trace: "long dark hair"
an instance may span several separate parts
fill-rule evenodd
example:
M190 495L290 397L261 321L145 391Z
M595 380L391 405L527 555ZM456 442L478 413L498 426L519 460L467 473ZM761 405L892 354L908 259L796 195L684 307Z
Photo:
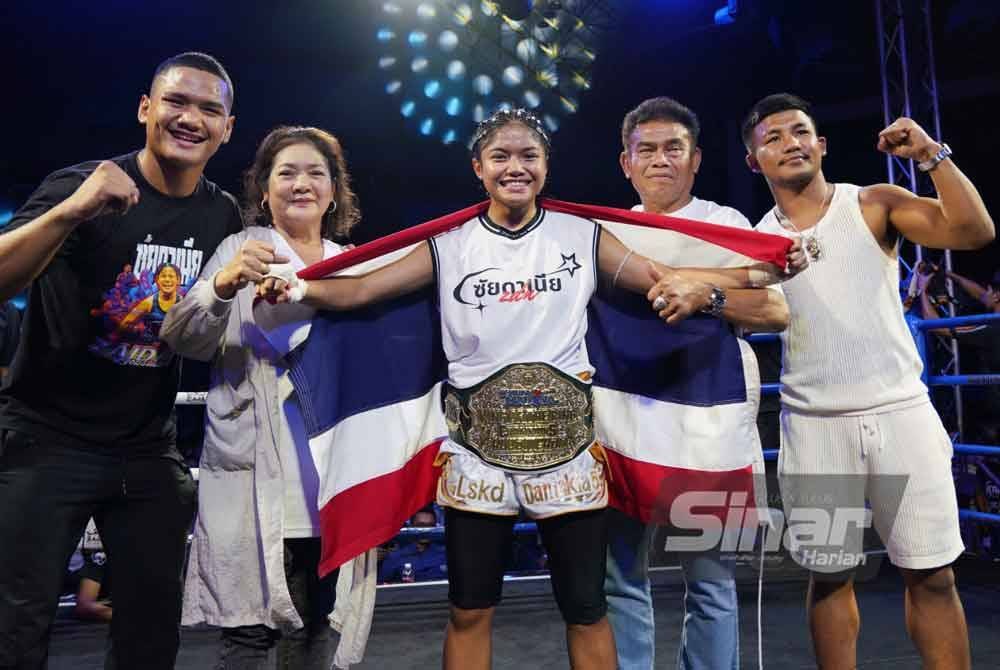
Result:
M351 179L339 140L332 134L316 127L280 126L268 133L258 147L253 163L243 176L244 196L244 219L247 225L272 226L273 222L269 208L261 206L275 157L281 150L293 144L308 143L323 155L327 163L335 193L333 201L336 205L335 210L324 215L321 234L325 238L340 242L348 241L351 230L360 222L360 211L357 198L351 187Z

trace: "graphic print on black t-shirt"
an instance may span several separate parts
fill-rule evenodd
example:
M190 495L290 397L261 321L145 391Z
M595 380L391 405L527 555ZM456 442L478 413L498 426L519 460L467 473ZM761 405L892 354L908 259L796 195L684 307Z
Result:
M104 292L102 303L91 310L91 317L99 321L94 330L98 335L87 345L90 352L120 365L147 367L164 367L172 361L173 355L159 339L159 331L167 312L193 285L200 273L204 255L202 250L194 248L195 238L187 238L181 248L152 243L152 239L149 235L143 243L137 244L134 263L125 265L116 278L114 285Z

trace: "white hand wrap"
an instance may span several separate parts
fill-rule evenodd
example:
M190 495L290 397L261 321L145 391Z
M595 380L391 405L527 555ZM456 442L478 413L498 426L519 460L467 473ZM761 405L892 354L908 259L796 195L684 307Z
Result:
M286 292L291 303L300 303L304 298L307 291L307 282L299 278L289 262L281 264L272 264L268 272L263 278L272 278L281 280L287 283L287 287Z

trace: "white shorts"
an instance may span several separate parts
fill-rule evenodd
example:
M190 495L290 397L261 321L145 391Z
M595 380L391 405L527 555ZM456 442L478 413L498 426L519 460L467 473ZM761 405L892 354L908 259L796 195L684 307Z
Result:
M560 467L538 474L514 474L486 463L473 453L447 439L442 446L439 459L445 459L437 490L437 503L444 507L493 515L514 516L523 510L528 518L542 519L566 513L605 508L608 502L608 493L602 449L595 445Z
M909 569L930 569L950 564L965 550L960 533L956 495L951 471L952 444L930 400L907 407L864 415L823 416L803 414L784 409L781 415L781 442L778 470L785 516L792 528L798 508L800 519L815 520L816 509L864 510L867 499L871 523L884 543L892 564ZM833 513L825 550L817 552L824 530L804 534L805 541L796 541L796 533L789 533L792 556L800 564L814 571L831 572L852 567L850 557L861 553L863 529L850 521L858 517L847 511L839 522Z

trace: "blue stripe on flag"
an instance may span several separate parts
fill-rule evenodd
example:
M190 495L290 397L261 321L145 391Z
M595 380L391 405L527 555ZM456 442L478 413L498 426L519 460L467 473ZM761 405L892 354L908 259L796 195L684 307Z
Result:
M435 300L436 287L432 287L373 307L345 312L319 312L313 323L309 339L291 355L291 376L300 401L307 431L311 437L327 430L346 418L366 411L423 396L436 383L446 377L447 366L441 344L439 315Z
M621 291L602 291L590 301L587 346L590 360L596 370L594 385L670 402L700 406L746 402L746 393L741 354L737 339L726 322L706 315L693 316L674 326L668 326L656 317L645 297Z

